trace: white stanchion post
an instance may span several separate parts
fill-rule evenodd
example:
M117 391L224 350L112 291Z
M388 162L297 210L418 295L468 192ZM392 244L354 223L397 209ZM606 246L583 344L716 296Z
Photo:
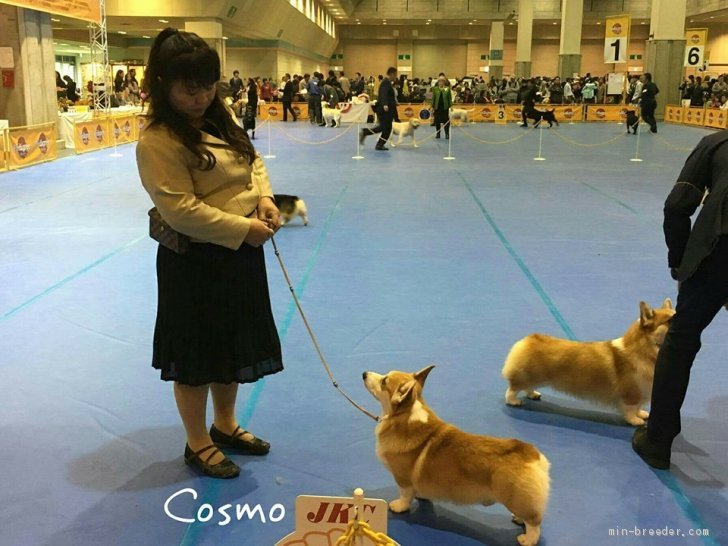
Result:
M638 122L637 125L637 129L636 150L635 157L630 159L631 162L642 162L643 160L639 158L639 149L640 137L642 130L640 126L642 124ZM627 129L629 130L629 126Z
M453 132L453 127L451 121L448 121L449 124L448 129L449 136L448 141L448 156L447 156L442 159L448 160L452 160L456 159L452 154L452 142L454 131Z
M271 123L269 118L266 122L268 126L268 154L264 156L264 158L269 159L276 158L276 155L271 154Z
M360 146L360 122L357 122L356 140L357 144L357 151L355 156L352 156L352 159L357 160L365 159L363 155L361 155Z
M114 150L112 154L110 154L110 157L121 157L124 155L120 153L119 153L117 149L117 143L118 139L116 133L112 127L112 134L114 141ZM113 122L111 124L113 127Z
M539 144L538 157L532 158L536 161L545 161L545 159L542 155L542 145L543 125L539 123Z

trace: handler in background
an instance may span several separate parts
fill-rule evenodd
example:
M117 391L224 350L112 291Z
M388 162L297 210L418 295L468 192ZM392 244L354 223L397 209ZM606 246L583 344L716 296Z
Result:
M692 364L701 346L701 334L714 318L728 299L728 145L728 131L722 131L703 138L688 158L674 187L666 201L664 209L664 230L668 251L668 263L673 278L679 282L676 312L657 358L653 385L650 417L647 426L635 431L632 442L633 448L647 464L656 468L669 469L672 441L681 431L680 412L688 386ZM702 202L702 207L691 228L691 218Z

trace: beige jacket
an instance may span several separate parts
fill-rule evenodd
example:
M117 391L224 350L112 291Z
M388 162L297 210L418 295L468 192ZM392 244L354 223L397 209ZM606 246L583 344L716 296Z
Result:
M191 237L193 242L209 242L235 250L241 246L249 231L251 220L261 198L273 196L266 168L259 155L251 166L223 141L203 132L203 142L216 157L217 163L211 171L205 171L195 168L198 159L163 125L155 125L144 130L139 140L136 151L137 163L142 183L164 220L175 230Z

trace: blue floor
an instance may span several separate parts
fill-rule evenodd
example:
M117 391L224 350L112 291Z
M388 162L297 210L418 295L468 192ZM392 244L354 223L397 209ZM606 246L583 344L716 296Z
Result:
M585 340L617 338L637 316L640 299L656 305L676 292L667 270L661 226L662 205L690 149L707 131L663 124L657 137L643 131L636 163L636 136L620 136L625 126L614 124L571 124L543 132L482 124L454 128L450 161L447 140L426 139L433 129L424 126L417 132L422 145L375 153L373 137L366 142L363 160L357 161L354 130L320 128L302 124L272 125L269 169L276 192L303 195L310 211L311 225L290 224L275 237L310 321L342 387L373 411L378 407L361 385L361 371L415 370L436 362L426 390L427 402L445 419L471 432L522 439L536 444L552 462L552 493L540 544L551 546L634 544L728 544L728 376L725 372L725 316L720 315L705 335L684 409L684 434L676 441L671 472L649 470L630 450L631 431L615 412L545 390L544 400L516 409L503 405L502 362L512 342L533 331ZM297 494L348 495L359 486L370 496L392 500L398 490L374 454L373 422L353 410L330 385L293 305L272 251L267 254L272 302L283 344L286 372L240 389L239 421L272 442L272 452L265 458L233 457L244 468L239 479L222 482L199 477L182 463L184 436L169 385L149 366L156 299L155 244L146 236L148 199L139 182L132 144L117 159L104 150L0 175L0 365L3 395L0 416L0 545L272 545L293 529ZM389 534L403 546L514 545L520 532L503 507L465 507L423 502L410 514L389 516ZM191 517L201 504L285 505L286 517L278 523L254 521L180 523L165 515L163 505L171 493L193 487L201 498L182 497L173 506L180 517ZM680 529L684 537L610 537L610 530L635 529ZM268 128L262 127L255 144L268 153ZM690 529L708 529L709 537L689 537ZM543 161L537 162L541 135Z

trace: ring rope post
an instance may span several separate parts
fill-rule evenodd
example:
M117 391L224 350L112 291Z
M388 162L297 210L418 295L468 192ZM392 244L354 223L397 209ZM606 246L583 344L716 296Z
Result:
M295 291L283 262L274 237L270 238L278 261L287 284L297 308L320 359L333 386L354 406L363 413L378 422L379 417L366 410L341 389L338 383L335 379L326 360L315 336L309 324Z
M545 159L542 155L542 145L543 125L539 123L539 145L538 156L534 158L532 158L536 161L545 161Z
M273 154L271 152L271 126L270 119L269 117L266 121L266 122L268 126L268 154L264 156L264 158L268 159L272 159L277 157Z
M366 537L376 546L396 546L394 540L389 537L384 533L378 533L372 530L368 523L359 519L363 512L363 507L364 493L361 488L357 488L354 492L354 516L348 523L345 533L337 539L335 546L364 546L363 538ZM355 543L357 537L360 539Z
M360 144L360 122L357 121L356 128L357 128L356 133L357 151L355 156L352 156L352 159L357 160L365 159L363 155L361 155Z
M446 124L450 124L448 126L449 139L448 137L448 156L447 156L442 159L447 160L453 160L457 159L452 155L452 139L454 131L453 130L452 131L453 127L451 123L451 120L447 120Z
M630 159L631 162L642 162L643 160L639 158L639 147L641 130L639 120L637 123L637 131L636 148L635 157Z

